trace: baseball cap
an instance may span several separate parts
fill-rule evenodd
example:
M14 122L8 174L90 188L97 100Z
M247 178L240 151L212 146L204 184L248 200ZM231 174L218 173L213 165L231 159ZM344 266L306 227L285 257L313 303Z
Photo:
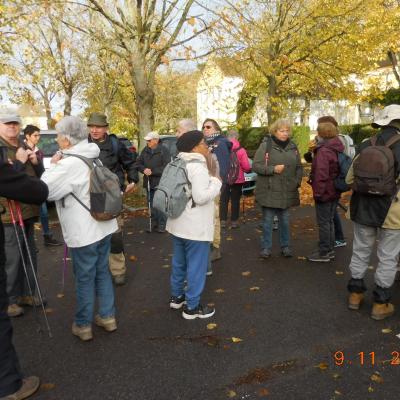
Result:
M148 133L147 134L144 138L144 140L148 141L154 139L159 139L160 136L159 135L156 131L152 131Z
M0 122L6 124L6 123L15 122L21 124L22 122L20 116L16 114L6 113L8 114L0 114Z

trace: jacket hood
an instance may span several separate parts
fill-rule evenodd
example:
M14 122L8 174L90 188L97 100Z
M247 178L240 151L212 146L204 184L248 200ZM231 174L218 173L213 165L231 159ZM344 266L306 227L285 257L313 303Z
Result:
M64 154L75 154L83 156L89 158L98 158L100 153L100 149L97 144L93 143L89 143L87 139L85 139L68 149L63 151Z
M202 154L198 153L193 153L181 152L176 156L186 161L198 160L203 162L206 163L206 159L205 158Z
M237 139L233 138L232 138L228 140L232 143L232 147L231 150L235 150L239 148L240 147L240 143Z
M334 151L339 152L343 152L344 150L344 146L343 144L338 137L335 137L331 139L325 139L318 143L317 149L318 148L323 147L327 147Z

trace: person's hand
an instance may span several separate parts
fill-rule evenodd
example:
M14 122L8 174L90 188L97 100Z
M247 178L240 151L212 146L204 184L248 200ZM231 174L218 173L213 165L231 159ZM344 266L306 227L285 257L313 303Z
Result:
M309 142L308 149L311 152L316 148L317 144L316 140L312 140Z
M16 157L16 161L17 160L24 164L26 163L29 157L29 155L28 151L20 147L20 148L17 149L15 157Z
M38 165L39 162L37 157L36 153L30 150L28 150L28 155L29 153L28 157L30 162L34 165Z
M279 174L280 174L284 171L285 165L276 165L274 168L274 173Z
M152 173L151 169L147 168L146 169L145 168L143 172L146 176L150 176Z
M62 159L62 153L60 152L56 152L53 156L50 161L51 164L55 164Z
M125 189L125 194L128 194L134 191L135 187L135 183L133 182L132 182L128 184Z

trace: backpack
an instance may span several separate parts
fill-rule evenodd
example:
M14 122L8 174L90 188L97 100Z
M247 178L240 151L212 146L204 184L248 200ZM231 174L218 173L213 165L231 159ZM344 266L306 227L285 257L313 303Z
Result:
M68 154L68 158L70 156L78 158L84 162L90 169L90 184L89 188L90 204L90 209L73 193L71 194L92 216L95 220L102 221L110 220L117 217L122 211L123 206L122 201L122 197L119 180L116 174L110 171L107 167L103 166L99 159L93 159L75 154Z
M241 149L241 146L236 149L231 151L230 154L229 167L227 177L227 181L228 185L232 185L235 183L239 176L240 172L240 163L237 155L237 151Z
M354 170L354 181L352 186L353 190L360 193L377 195L382 196L390 196L394 194L397 188L396 183L395 158L393 153L390 147L400 140L400 133L391 138L383 145L377 145L377 140L378 136L375 136L370 139L371 145L361 150L360 154L354 161L353 172Z
M338 152L338 158L339 172L337 176L334 180L334 185L337 191L340 192L344 192L348 191L352 187L346 183L345 179L352 163L352 158L344 152Z
M177 157L170 162L164 169L159 183L155 191L153 199L153 207L170 218L176 218L180 216L185 209L188 202L191 198L191 185L188 179L186 166L187 162L181 158ZM189 162L202 162L198 160L193 160ZM191 207L195 207L194 201Z
M355 155L355 148L353 139L348 135L342 134L339 133L338 137L344 146L344 154L353 159Z

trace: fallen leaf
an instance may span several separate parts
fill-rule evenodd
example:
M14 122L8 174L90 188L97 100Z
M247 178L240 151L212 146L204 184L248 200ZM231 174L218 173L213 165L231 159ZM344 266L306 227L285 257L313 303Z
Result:
M210 307L214 307L215 305L215 303L208 303L206 304Z
M170 265L169 264L165 264L161 266L163 267L161 268L166 268L164 269L169 268L170 268Z
M326 370L327 368L328 370L328 364L326 363L321 363L315 366L315 367L320 369L322 371Z
M155 247L151 247L151 250L155 250L157 248Z
M306 257L302 256L298 256L297 259L300 260L306 260Z
M48 391L53 389L55 388L55 384L51 383L44 383L40 385L40 390L44 391Z
M134 233L132 232L127 232L127 235L132 235Z
M137 261L137 257L133 255L132 254L129 258L130 261Z
M220 294L225 292L225 290L221 288L219 289L217 289L213 292Z
M331 376L335 379L339 379L340 378L340 374L336 373L335 373Z
M248 290L252 291L256 291L260 290L260 287L256 286L252 287Z
M382 333L387 334L392 332L393 331L389 328L385 328L381 330Z
M252 240L249 238L244 239L247 241L248 241Z
M236 337L232 337L231 339L233 343L239 343L243 341L243 339Z
M227 237L226 238L227 241L231 241L234 239L230 236L229 236Z
M374 382L379 383L383 383L383 378L378 374L380 373L375 372L375 373L371 375L370 379Z
M335 271L336 275L342 275L345 273L342 271Z
M208 330L212 330L216 328L217 326L217 324L215 323L209 323L208 325L207 323L207 328Z
M340 391L336 390L334 392L335 395L341 396L342 394Z
M247 276L251 275L251 271L245 271L240 274L243 276Z
M53 313L54 309L50 308L47 308L45 309L47 314L49 314Z
M264 397L269 395L270 394L268 390L265 388L260 388L257 393L259 397Z
M231 390L230 389L227 393L228 398L232 398L237 396L235 395L237 395L235 391Z
M63 298L65 296L64 293L58 293L56 297L59 298Z
M368 392L372 393L373 391L374 393L374 388L371 386L368 387Z

